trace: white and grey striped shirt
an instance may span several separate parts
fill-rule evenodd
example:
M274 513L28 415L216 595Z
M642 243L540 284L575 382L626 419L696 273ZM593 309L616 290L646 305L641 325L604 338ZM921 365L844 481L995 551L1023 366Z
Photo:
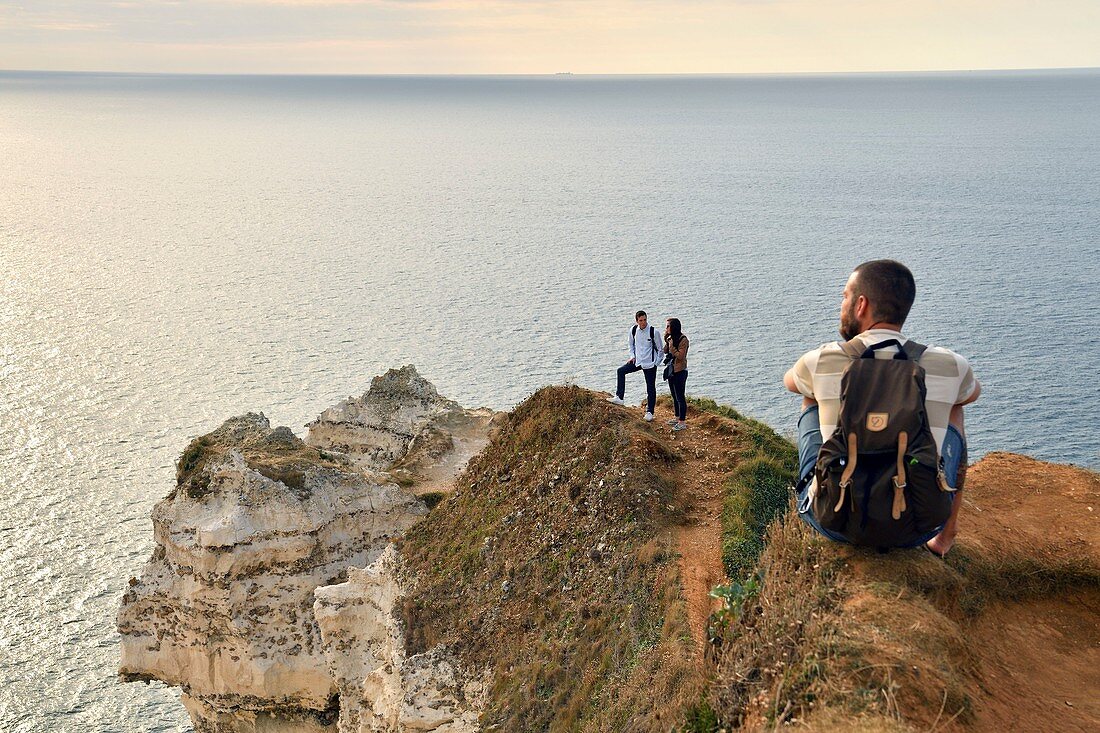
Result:
M937 445L937 449L941 451L949 422L951 408L969 398L977 387L972 369L965 358L945 348L929 346L918 362L926 374L925 380L927 391L925 403L930 428ZM806 353L796 363L793 369L794 380L801 394L818 401L821 432L826 441L835 430L839 415L841 382L844 371L851 361L838 342L832 342ZM886 329L872 329L857 336L867 347L893 338L904 344L908 339L899 332ZM877 350L875 358L892 358L897 349L893 346Z

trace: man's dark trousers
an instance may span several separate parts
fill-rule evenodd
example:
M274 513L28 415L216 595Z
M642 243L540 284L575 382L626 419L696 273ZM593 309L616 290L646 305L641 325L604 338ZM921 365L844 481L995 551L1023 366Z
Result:
M625 392L625 376L640 370L643 371L647 387L648 409L648 413L654 413L656 401L656 379L657 365L650 368L641 368L631 361L621 366L617 371L617 388L616 395L619 399L623 399Z

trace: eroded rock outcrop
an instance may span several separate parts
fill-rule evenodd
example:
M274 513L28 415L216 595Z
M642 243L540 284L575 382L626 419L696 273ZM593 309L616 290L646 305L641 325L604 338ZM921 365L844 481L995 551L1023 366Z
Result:
M285 427L272 428L262 413L236 417L188 445L177 466L177 487L152 511L156 548L139 579L132 579L117 620L122 642L120 674L125 681L159 680L179 688L197 731L227 733L428 730L455 733L462 714L439 712L457 704L446 690L459 685L441 656L406 661L392 610L398 596L397 580L384 580L375 562L386 547L428 511L412 490L430 477L442 487L486 441L490 411L467 411L445 399L410 366L375 380L371 391L352 404L327 410L311 432L313 445L308 445ZM363 681L340 675L347 665L377 659L395 672L368 689ZM327 627L324 640L313 608L318 588ZM345 660L330 654L336 643L348 654ZM365 695L386 694L364 708ZM348 421L325 419L335 414L347 415ZM383 468L403 472L397 480ZM348 579L373 578L373 585ZM357 635L361 620L366 636Z
M251 414L227 421L219 430L195 442L184 457L178 489L154 508L153 521L157 546L140 579L132 582L117 620L122 637L121 675L128 679L157 679L184 689L198 729L225 730L226 715L237 721L271 718L269 723L230 729L270 730L279 719L305 721L320 730L330 728L335 718L335 688L320 650L320 638L313 616L313 591L319 586L343 581L350 568L365 566L376 558L389 541L412 525L427 510L415 496L395 485L375 483L357 473L337 468L284 429L272 429L264 416Z
M470 459L484 447L488 440L488 426L494 414L489 409L467 410L454 401L442 397L433 385L422 377L411 364L372 379L370 390L360 398L351 397L323 411L318 419L308 424L307 444L345 457L359 468L390 471L405 483L417 483L419 492L444 488Z

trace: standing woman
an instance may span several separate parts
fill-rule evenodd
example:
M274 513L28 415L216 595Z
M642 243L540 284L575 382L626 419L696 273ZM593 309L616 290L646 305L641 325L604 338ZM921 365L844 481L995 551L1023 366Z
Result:
M671 359L669 366L672 370L668 380L670 390L674 403L675 419L667 421L675 432L686 428L687 405L686 400L686 381L688 376L687 361L687 354L689 346L689 339L683 335L680 321L676 318L670 318L666 320L665 339L665 351Z

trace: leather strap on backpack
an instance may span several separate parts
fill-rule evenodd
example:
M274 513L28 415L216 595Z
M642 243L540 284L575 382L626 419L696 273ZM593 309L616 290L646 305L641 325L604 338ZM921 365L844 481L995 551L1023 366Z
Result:
M847 463L841 477L839 485L840 490L837 503L834 508L834 512L839 512L844 502L846 493L852 497L854 509L854 496L851 491L851 479L856 467L858 453L856 433L852 432L848 436L847 449L848 453L847 458Z
M892 506L892 516L894 520L899 520L902 513L906 511L906 503L904 493L906 487L905 456L908 445L908 435L905 431L901 431L898 437L897 460L897 472L893 479L894 494Z

